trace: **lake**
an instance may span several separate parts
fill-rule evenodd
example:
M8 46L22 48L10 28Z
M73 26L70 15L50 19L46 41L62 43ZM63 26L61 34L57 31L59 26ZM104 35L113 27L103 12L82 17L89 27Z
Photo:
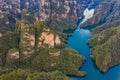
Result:
M85 62L80 70L82 71L86 71L87 73L88 74L84 77L79 77L81 78L76 77L72 77L73 79L74 80L120 80L120 65L114 67L109 70L105 73L100 72L98 68L96 66L93 60L91 59L90 54L90 49L88 45L87 46L87 41L90 39L91 35L91 34L90 30L84 29L80 29L80 24L83 23L88 19L92 17L94 13L94 9L88 10L87 8L84 12L84 15L85 17L82 22L79 23L76 29L73 33L73 35L68 38L68 42L67 47L73 48L74 49L78 51L79 53L80 54L84 56L85 56L86 60L86 62Z

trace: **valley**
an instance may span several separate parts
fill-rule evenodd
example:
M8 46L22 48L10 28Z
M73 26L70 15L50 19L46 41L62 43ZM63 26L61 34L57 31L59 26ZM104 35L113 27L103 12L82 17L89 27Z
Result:
M120 70L120 39L120 0L1 0L0 3L0 80L119 80Z

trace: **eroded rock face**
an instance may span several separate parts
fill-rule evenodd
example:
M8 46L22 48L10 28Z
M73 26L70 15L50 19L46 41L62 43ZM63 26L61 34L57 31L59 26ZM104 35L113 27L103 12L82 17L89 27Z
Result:
M0 33L0 37L2 37L2 33Z
M119 10L120 2L119 0L107 0L109 1L105 0L101 0L101 1L100 5L99 3L95 10L94 16L82 25L81 26L81 27L85 27L97 25L110 22L117 20L120 20L120 16L119 18L120 14L119 15L120 11L120 8Z
M42 34L41 32L41 37L38 39L43 40L43 44L48 44L50 48L51 47L54 47L54 35L52 34L48 34L50 33L43 32ZM41 44L41 46L42 46L42 45Z
M20 58L19 53L20 52L16 49L10 49L8 52L8 56L6 57L9 57L11 59L19 59Z
M47 18L51 18L52 20L55 19L57 20L60 19L58 20L62 19L66 19L67 16L70 10L69 2L71 2L66 0L66 1L57 0L59 1L51 0L52 1L46 0L45 1L41 0L40 4L41 4L40 16L43 17L39 19L42 21L46 21L50 19ZM47 8L44 7L47 6ZM54 13L53 11L54 9ZM76 1L75 2L76 4Z
M56 45L60 45L61 43L61 41L58 35L55 37L55 43Z
M20 16L21 11L20 8L20 0L0 0L0 32L4 33L4 32L13 30L12 26L14 26L15 22Z
M51 12L50 7L50 5L49 0L43 0L45 1L41 0L40 4L41 6L40 10L40 14L39 14L41 18L39 19L42 21L47 21L48 20L50 16L50 10ZM49 9L43 9L44 7L45 6Z
M61 41L59 36L49 31L45 32L42 32L39 37L38 46L39 47L44 47L42 48L48 47L49 48L53 48L58 45L61 45Z
M24 56L26 58L31 57L33 54L34 56L35 50L38 50L42 48L54 48L63 46L64 43L63 40L62 40L60 35L58 35L58 33L52 30L51 30L41 23L39 22L34 23L36 24L31 24L25 20L20 20L22 21L18 21L17 25L17 29L16 30L20 35L20 44L19 42L20 47L19 45L20 50L20 54Z
M21 11L22 10L24 9L28 11L27 12L32 14L36 13L39 9L39 4L40 4L39 0L20 0Z
M4 26L8 26L5 28L1 28L0 26L0 28L6 30L3 32L6 32L8 28L8 30L12 30L14 29L13 25L14 27L16 20L23 18L28 18L29 16L29 18L33 17L32 19L36 18L36 19L44 22L51 28L61 31L65 29L71 28L75 28L75 25L78 19L80 19L84 16L82 14L84 10L84 9L88 4L91 1L89 0L84 1L74 0L70 0L72 1L66 0L1 0L0 3L0 25L6 27ZM67 23L64 23L65 22Z
M47 23L48 26L53 29L56 28L56 30L62 31L62 30L70 28L74 28L76 27L75 25L78 19L82 19L83 15L82 14L85 6L87 6L87 4L89 1L90 0L86 1L70 0L72 1L66 0L49 0L51 1L47 0L41 0L40 3L40 12L39 10L40 14L39 13L40 17L40 21L42 21L46 23Z
M35 40L35 32L34 27L27 24L21 23L22 27L21 25L21 28L20 32L21 30L20 35L20 42L21 54L22 54L26 57L32 57L30 56L34 54Z
M76 21L77 23L78 19L82 19L84 17L83 15L83 11L84 11L86 7L91 8L95 7L95 6L99 5L100 2L106 1L106 0L73 0L2 0L0 3L0 19L1 25L5 26L3 27L8 26L5 28L1 28L0 30L3 29L5 30L4 33L7 29L12 30L14 29L13 25L14 27L16 20L23 18L29 19L31 22L35 20L34 19L42 21L48 26L53 29L55 29L59 31L62 31L66 29L72 29L76 27ZM118 17L119 1L115 2L115 0L113 0L113 3L118 3L116 4L118 5L114 4L113 5L117 5L115 6L115 10L113 10L113 14L117 15ZM104 14L101 12L99 12L99 9L106 9L102 11L108 11L106 7L102 6L105 8L98 7L96 8L96 12L101 13L99 14ZM95 16L96 18L89 24L93 24L97 22L95 21L100 22L102 20L104 19L99 18L98 20L95 20L99 17ZM112 10L111 6L112 4L111 3L110 5L110 11ZM118 18L114 16L114 19L116 19ZM111 16L109 20L112 19ZM110 2L109 0L107 1L109 2ZM99 15L97 13L95 14ZM105 14L107 15L106 12ZM5 25L2 24L4 23ZM100 5L102 5L101 3ZM8 27L9 26L11 27Z
M53 29L55 29L59 31L63 31L63 30L72 28L72 29L76 27L76 22L79 20L77 19L81 19L85 16L83 16L83 11L84 11L86 7L91 8L95 8L95 12L94 16L82 25L81 26L81 27L86 26L91 26L106 22L111 22L115 20L120 20L120 16L119 12L120 12L119 8L120 2L119 0L84 0L80 1L82 0L1 0L0 3L0 25L3 27L0 27L0 32L5 32L9 30L14 30L14 28L16 20L23 18L29 18L29 19L31 22L34 21L34 17L37 20L43 21L48 26Z

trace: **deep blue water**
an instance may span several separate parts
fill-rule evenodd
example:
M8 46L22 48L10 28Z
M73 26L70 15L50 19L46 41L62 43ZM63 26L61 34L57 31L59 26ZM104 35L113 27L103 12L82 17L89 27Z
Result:
M91 32L89 30L81 29L79 27L78 25L78 27L74 32L72 36L68 38L68 42L67 47L68 47L72 48L76 50L86 58L86 62L85 62L80 70L84 71L88 72L87 73L86 77L80 78L73 77L72 76L73 80L120 80L120 65L114 67L109 70L105 73L100 72L97 67L96 67L94 62L93 61L90 56L90 49L88 45L86 44L89 39L91 36Z

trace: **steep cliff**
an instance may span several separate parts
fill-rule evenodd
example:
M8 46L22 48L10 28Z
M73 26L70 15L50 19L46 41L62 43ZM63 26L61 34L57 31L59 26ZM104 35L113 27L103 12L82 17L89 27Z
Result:
M8 31L14 30L16 20L19 19L20 15L21 15L20 4L20 0L1 0L0 3L0 32L3 32L1 33Z
M58 29L56 30L63 31L65 29L75 28L77 26L75 26L77 21L79 20L77 19L81 19L83 18L83 14L82 16L85 7L88 5L89 1L89 0L84 1L74 0L68 1L70 0L43 0L45 1L41 0L40 5L40 15L39 13L40 17L40 21L45 21L43 22L47 23L47 25L53 29Z
M95 3L99 3L100 2L90 0L80 1L82 0L70 0L72 1L66 0L2 0L0 3L0 20L1 25L0 29L3 33L4 32L16 29L14 28L15 26L16 20L23 18L29 20L31 22L35 22L33 21L38 20L42 21L48 26L53 29L55 29L59 31L63 31L63 30L71 28L72 29L76 27L76 22L77 24L78 19L82 19L84 17L83 14L84 9L89 6L90 9ZM92 3L90 2L92 1Z
M119 0L102 0L100 4L99 2L99 4L95 9L95 11L94 16L83 24L82 23L81 27L85 27L99 25L105 23L111 22L116 20L120 20L120 16L119 18L120 14L120 8L119 10L120 2Z
M95 8L95 11L94 16L83 24L82 23L81 27L92 26L108 22L111 22L115 20L119 20L120 19L119 16L120 16L119 14L120 10L119 9L120 1L118 0L83 0L85 1L77 0L70 0L72 1L66 0L30 0L3 0L1 1L0 2L0 26L1 30L0 32L4 32L12 30L16 29L15 28L16 19L17 20L23 18L28 20L31 22L35 22L33 21L38 20L42 21L48 26L53 29L55 29L59 31L62 31L66 29L72 29L76 27L76 22L77 24L78 19L82 19L84 16L83 17L83 12L87 6L90 10L90 8Z

